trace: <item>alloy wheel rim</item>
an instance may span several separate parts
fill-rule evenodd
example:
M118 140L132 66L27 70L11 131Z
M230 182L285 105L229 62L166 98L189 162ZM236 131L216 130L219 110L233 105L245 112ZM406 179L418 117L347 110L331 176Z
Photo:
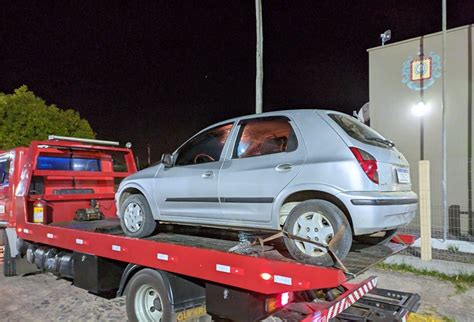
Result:
M124 222L127 229L131 232L136 232L142 227L144 218L143 215L143 211L140 205L134 202L132 202L126 207L124 215Z
M326 216L318 212L306 212L298 217L292 231L293 235L319 243L328 246L334 235L334 228ZM305 254L313 257L320 256L328 252L326 249L311 243L295 240L294 242L299 250Z

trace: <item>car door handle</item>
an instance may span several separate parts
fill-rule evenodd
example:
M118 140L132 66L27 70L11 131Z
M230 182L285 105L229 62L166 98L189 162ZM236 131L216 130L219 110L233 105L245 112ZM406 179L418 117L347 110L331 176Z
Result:
M208 171L201 174L202 178L207 179L208 179L212 178L214 173L212 172L214 171Z
M276 166L275 170L280 172L289 171L293 168L293 165L292 164L284 163L286 164L281 164L277 166Z

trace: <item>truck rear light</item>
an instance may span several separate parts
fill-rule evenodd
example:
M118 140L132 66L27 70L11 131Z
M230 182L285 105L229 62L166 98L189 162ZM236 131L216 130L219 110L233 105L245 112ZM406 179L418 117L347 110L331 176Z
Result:
M283 306L284 306L289 303L290 297L290 293L288 292L284 292L286 293L282 293L280 297L280 305Z
M265 306L266 311L269 313L273 312L283 307L289 303L293 300L293 293L291 292L286 292L279 294L274 297L268 298L266 299Z
M377 161L372 155L365 151L361 149L354 147L350 147L350 149L356 158L360 165L362 169L366 174L369 179L373 182L377 184L379 183L379 179Z

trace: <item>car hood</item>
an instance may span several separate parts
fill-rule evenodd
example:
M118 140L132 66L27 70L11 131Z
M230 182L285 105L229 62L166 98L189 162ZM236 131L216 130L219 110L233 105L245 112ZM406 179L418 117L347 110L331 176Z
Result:
M137 181L135 180L154 178L156 173L161 166L162 168L162 164L158 164L139 171L125 178L122 182L123 184L132 181Z

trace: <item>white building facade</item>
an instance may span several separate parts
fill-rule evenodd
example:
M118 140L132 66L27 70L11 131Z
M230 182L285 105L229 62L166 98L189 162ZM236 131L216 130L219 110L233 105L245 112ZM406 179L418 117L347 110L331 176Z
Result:
M432 221L434 229L443 230L442 193L441 187L442 169L442 33L436 33L420 37L369 49L370 125L386 137L394 141L397 147L408 159L411 165L411 174L414 190L418 192L418 163L420 159L431 160L431 183ZM451 208L451 232L458 229L461 235L473 236L473 171L472 156L474 148L473 125L473 42L473 25L447 30L446 61L446 89L447 161L447 179L448 204ZM416 104L424 104L427 111L422 117L413 113L424 106ZM414 226L419 223L415 219Z

